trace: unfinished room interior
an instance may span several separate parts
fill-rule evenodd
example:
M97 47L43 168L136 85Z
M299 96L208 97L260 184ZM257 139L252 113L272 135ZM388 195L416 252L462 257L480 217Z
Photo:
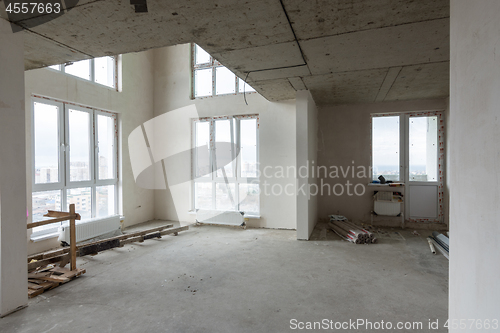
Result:
M2 0L0 10L0 332L286 332L290 331L401 332L500 332L500 211L499 207L500 73L500 1L496 0L66 0L29 1Z

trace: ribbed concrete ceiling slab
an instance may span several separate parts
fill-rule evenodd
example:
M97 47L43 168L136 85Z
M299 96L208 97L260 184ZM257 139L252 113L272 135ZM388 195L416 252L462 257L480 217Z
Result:
M368 30L309 40L300 43L302 47L310 68L313 75L334 72L379 68L383 68L449 60L449 46L446 42L449 38L449 19L440 19L427 22L422 22L391 27Z
M297 89L310 89L318 104L334 104L355 102L439 97L446 96L449 84L449 71L446 66L449 59L449 0L247 0L243 1L225 0L147 0L149 13L136 13L128 0L81 0L70 11L55 19L47 22L47 17L36 17L16 23L27 28L25 53L26 69L36 68L93 57L126 53L191 42L197 43L242 79L248 76L248 82L267 99L275 101L292 98Z
M304 6L304 0L284 0L285 7L299 40L306 40L314 38L332 36L352 32L395 26L412 22L420 22L449 17L449 1L421 0L416 1L394 0L364 0L360 1L344 0L315 0L310 2L308 6Z
M391 100L424 99L428 98L445 97L449 96L449 62L445 62L420 65L416 65L403 67L384 100Z
M326 104L331 104L334 100L336 104L340 104L372 102L376 99L379 89L383 82L388 70L386 69L372 69L370 70L354 71L311 76L303 78L304 84L309 88L316 103L321 105Z
M212 53L212 56L221 62L230 67L242 72L249 72L278 69L285 67L292 67L306 65L303 59L297 42L289 42L287 43L273 44L269 45L218 53Z

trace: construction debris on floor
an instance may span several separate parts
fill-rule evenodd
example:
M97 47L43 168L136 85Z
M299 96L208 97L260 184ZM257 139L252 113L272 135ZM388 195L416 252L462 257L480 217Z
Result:
M446 236L442 234L435 231L434 231L431 236L427 238L432 254L436 254L436 249L438 249L448 260L449 258L449 238Z
M339 215L329 215L330 220L329 225L332 231L333 231L340 237L345 240L355 244L369 244L376 243L377 239L373 233L367 230L348 221L346 217Z
M85 273L87 271L84 269L80 269L70 270L69 268L56 266L51 263L44 268L34 272L28 273L28 294L29 298L34 297L44 292L44 291L53 289L57 287L62 284L66 283L79 276Z
M28 297L34 297L42 293L46 290L50 290L79 276L85 273L86 269L80 269L76 268L76 257L93 254L116 247L121 247L128 243L137 242L144 242L144 240L155 238L161 238L165 235L172 234L176 236L181 231L190 229L188 226L173 228L173 224L169 224L154 228L126 234L78 245L76 243L76 235L75 220L80 220L80 215L75 212L74 204L70 204L70 212L62 212L50 211L44 216L57 218L28 224L28 229L32 228L39 225L44 225L66 220L70 220L70 247L37 254L28 257ZM68 263L70 263L70 268L64 268Z

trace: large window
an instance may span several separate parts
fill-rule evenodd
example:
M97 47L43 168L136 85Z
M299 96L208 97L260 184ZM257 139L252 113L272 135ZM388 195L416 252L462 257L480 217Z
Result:
M71 75L100 84L110 87L116 88L117 82L117 64L116 57L105 56L103 57L83 60L71 63L49 66L49 68Z
M438 182L438 115L422 115L405 114L401 115L372 116L372 161L373 181L381 175L387 180L396 181L405 181L405 177L409 182ZM407 172L407 177L401 172Z
M75 105L39 98L32 98L32 158L33 162L32 177L33 190L32 197L32 221L43 220L47 210L69 210L69 204L75 203L77 213L81 215L83 221L97 217L103 217L116 214L117 210L117 185L118 181L117 170L117 118L115 114ZM42 234L56 232L57 226L51 225L38 227L33 229L34 234Z
M202 209L228 211L242 211L249 215L259 215L260 209L259 199L258 156L258 116L233 116L197 119L193 123L193 195L193 209Z
M255 90L212 57L198 45L193 44L192 60L193 66L193 97L202 97L231 94L255 92Z

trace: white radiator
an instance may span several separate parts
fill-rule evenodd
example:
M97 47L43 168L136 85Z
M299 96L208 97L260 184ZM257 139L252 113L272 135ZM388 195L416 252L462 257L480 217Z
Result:
M234 225L241 226L244 222L244 217L242 213L238 211L226 211L204 210L198 210L196 216L197 222L204 223L213 224Z
M398 216L401 212L401 207L402 197L399 195L394 195L393 192L379 191L374 196L374 211L377 215L392 216Z
M377 215L392 216L398 216L401 212L401 203L397 202L375 201L374 202L374 211Z
M86 240L106 234L120 229L120 215L114 215L108 217L102 218L98 218L83 222L76 221L76 241L78 242ZM63 241L69 244L70 242L70 233L69 222L66 222L67 224L59 228L59 236L58 240Z

